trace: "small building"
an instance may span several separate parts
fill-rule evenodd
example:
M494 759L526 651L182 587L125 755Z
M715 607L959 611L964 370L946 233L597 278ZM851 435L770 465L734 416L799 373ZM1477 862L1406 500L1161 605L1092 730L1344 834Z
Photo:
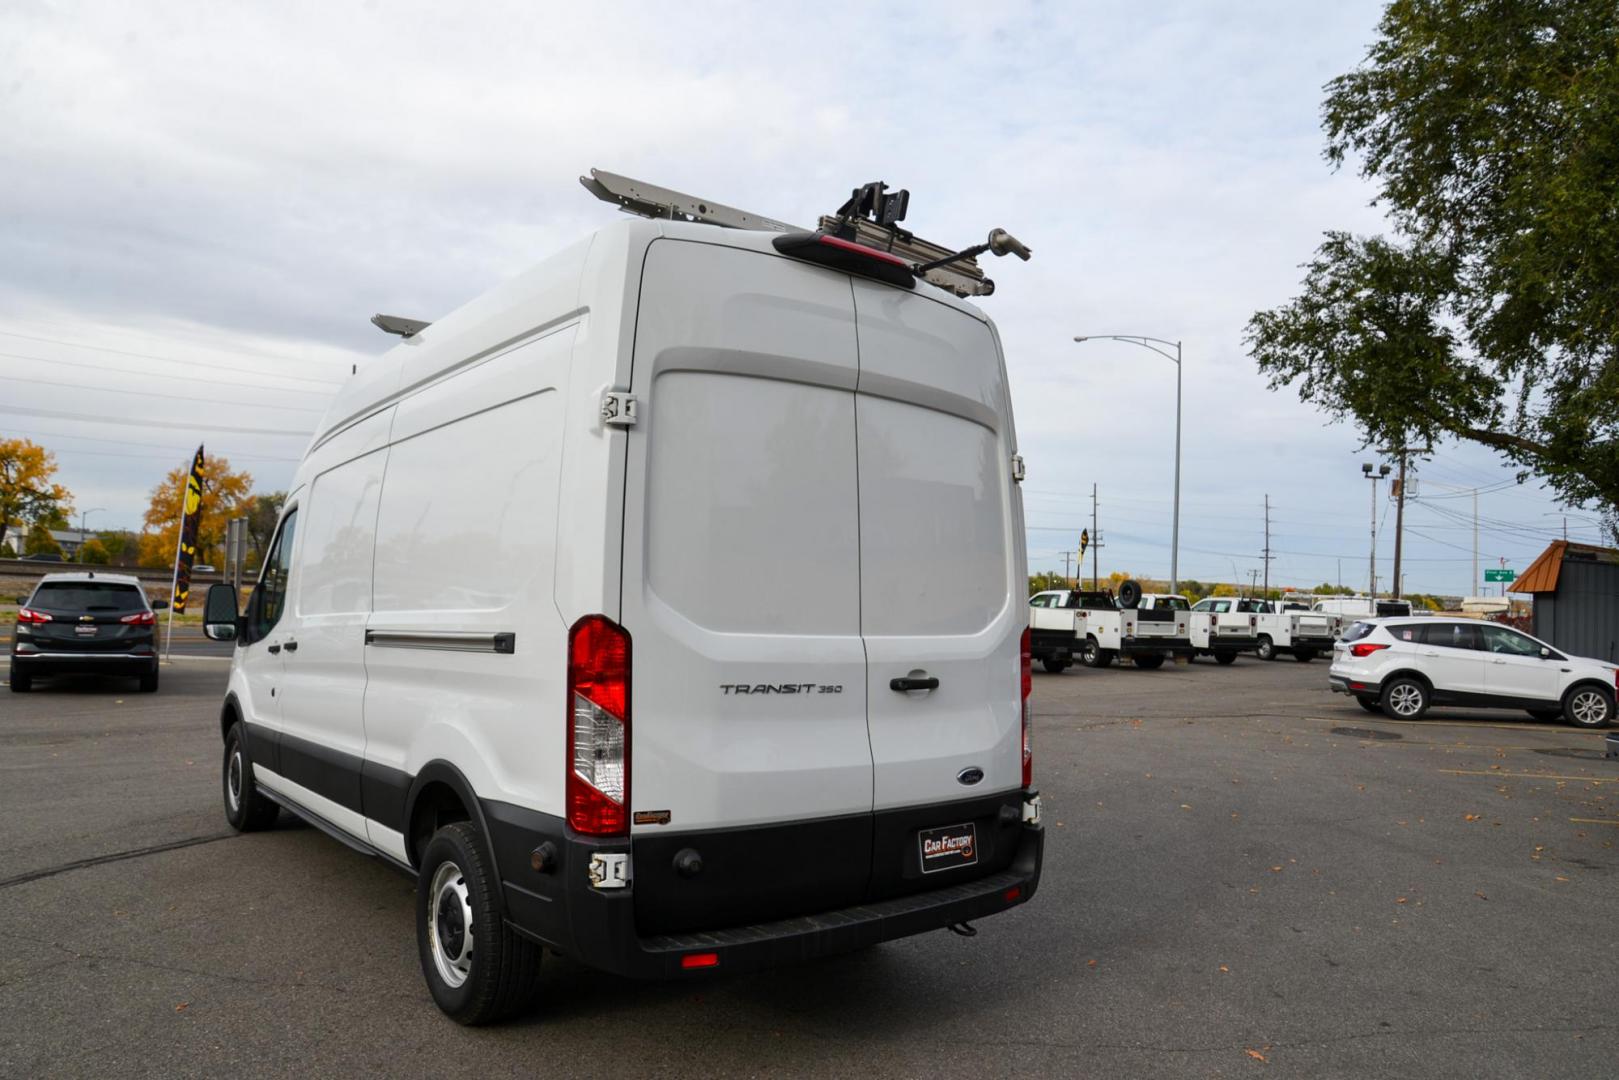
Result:
M1552 543L1510 587L1510 591L1533 596L1532 634L1569 653L1619 663L1619 550L1558 540Z

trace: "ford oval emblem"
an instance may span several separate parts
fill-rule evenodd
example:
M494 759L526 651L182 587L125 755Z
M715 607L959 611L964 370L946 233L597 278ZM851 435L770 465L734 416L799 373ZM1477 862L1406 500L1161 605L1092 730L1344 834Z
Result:
M964 785L974 785L980 782L984 777L984 771L980 768L975 766L962 769L957 775L957 781Z

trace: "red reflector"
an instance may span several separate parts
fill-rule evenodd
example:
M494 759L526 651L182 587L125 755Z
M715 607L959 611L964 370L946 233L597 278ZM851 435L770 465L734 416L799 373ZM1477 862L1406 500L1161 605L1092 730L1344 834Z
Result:
M1351 690L1365 690L1366 688L1364 684L1352 682L1348 685Z
M681 959L681 968L686 969L694 969L716 967L720 963L717 953L710 952L684 955Z
M1389 645L1380 643L1363 643L1352 643L1350 650L1352 655L1358 658L1363 658L1381 650L1387 649Z
M1022 892L1021 887L1016 886L1006 890L1003 894L1003 900L1008 903L1017 902L1022 896Z

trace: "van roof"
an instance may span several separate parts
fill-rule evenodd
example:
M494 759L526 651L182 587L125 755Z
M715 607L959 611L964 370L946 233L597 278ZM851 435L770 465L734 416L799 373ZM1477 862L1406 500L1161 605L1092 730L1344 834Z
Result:
M310 449L389 403L456 368L493 353L552 324L563 324L588 310L612 307L649 244L661 237L711 244L787 258L772 247L777 232L739 230L698 223L631 218L610 224L440 318L359 369L338 392L315 433ZM953 308L988 324L992 321L977 306L920 279L911 293Z

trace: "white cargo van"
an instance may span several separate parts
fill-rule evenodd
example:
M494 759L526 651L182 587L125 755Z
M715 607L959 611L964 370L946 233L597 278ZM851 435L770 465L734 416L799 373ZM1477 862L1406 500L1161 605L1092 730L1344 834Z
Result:
M416 877L420 963L436 1003L463 1023L496 1019L528 1001L543 946L623 976L693 976L804 960L990 915L1030 900L1039 882L1043 843L1027 733L1030 664L1020 465L996 327L979 310L860 244L635 218L613 225L404 340L342 389L303 459L245 615L227 586L209 594L208 634L237 642L221 718L226 814L237 829L264 828L282 807Z

